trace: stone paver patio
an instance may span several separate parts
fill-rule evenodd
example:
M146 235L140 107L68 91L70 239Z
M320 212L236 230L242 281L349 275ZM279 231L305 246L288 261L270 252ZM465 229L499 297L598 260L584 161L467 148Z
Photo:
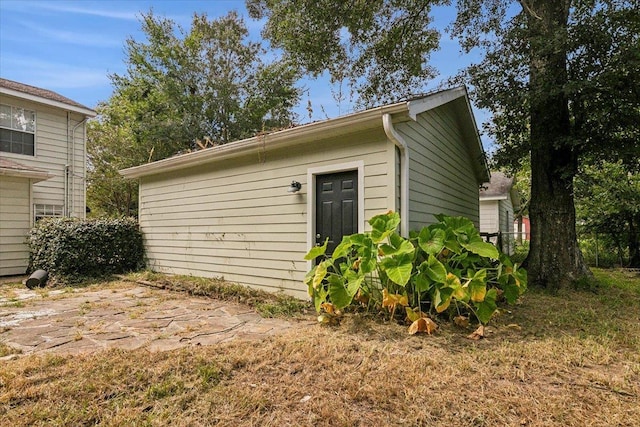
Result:
M76 289L72 291L50 290L45 294L25 288L13 287L7 292L0 286L0 342L21 350L23 354L50 352L70 354L77 353L89 353L110 348L134 349L146 348L152 351L162 351L186 346L211 345L235 339L260 339L266 336L283 332L290 328L301 326L300 322L263 318L248 306L137 285L132 283L128 286L98 290Z

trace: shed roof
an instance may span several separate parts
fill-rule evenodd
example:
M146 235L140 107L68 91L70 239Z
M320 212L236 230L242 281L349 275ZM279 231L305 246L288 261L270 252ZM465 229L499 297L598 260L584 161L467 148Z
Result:
M10 80L2 78L0 78L0 93L26 99L43 104L65 109L83 114L89 117L94 117L97 115L95 111L79 103L50 90L45 89Z
M378 127L382 127L382 115L391 114L395 121L415 120L418 114L441 106L450 102L455 102L461 117L463 136L468 142L472 158L477 159L476 175L481 183L489 180L489 172L484 151L465 87L456 87L406 101L381 106L331 119L320 121L260 135L226 144L172 157L119 171L126 178L137 178L222 160L262 150L266 147L275 148L297 145L317 141L319 136L330 137Z
M510 192L514 183L514 178L508 176L502 172L491 172L491 177L490 182L483 187L480 191L480 197L495 197L502 196L506 197Z
M504 172L495 171L491 173L491 177L490 182L480 189L480 200L506 200L510 195L514 209L518 209L520 202L520 198L514 185L515 183L515 178L507 176Z
M0 176L7 176L27 178L39 181L45 180L54 176L46 171L34 168L0 156Z

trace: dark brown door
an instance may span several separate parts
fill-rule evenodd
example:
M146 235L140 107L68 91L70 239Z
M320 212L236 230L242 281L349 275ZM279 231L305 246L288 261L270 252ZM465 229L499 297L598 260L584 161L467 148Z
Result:
M357 201L358 177L357 170L316 176L316 244L323 244L327 236L329 240L326 254L331 255L336 247L341 241L343 236L358 233L358 210Z

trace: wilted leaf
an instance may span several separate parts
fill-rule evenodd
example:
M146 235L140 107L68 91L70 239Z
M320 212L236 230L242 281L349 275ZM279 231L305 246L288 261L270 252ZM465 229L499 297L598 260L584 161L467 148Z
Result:
M369 301L369 296L363 293L361 288L357 293L354 299L364 305L367 305Z
M427 314L423 312L417 308L413 309L407 306L405 309L406 310L407 318L409 321L413 322L423 317L427 317Z
M406 295L396 294L389 294L387 289L383 289L383 297L382 306L383 308L388 307L389 311L393 313L398 305L403 306L408 306L408 299Z
M455 317L454 318L454 323L458 326L462 328L464 328L468 327L469 323L469 321L468 317L460 315Z
M484 326L482 325L480 325L473 333L467 336L468 339L475 340L479 340L483 338L484 338Z
M410 326L408 330L409 334L413 335L420 332L429 334L430 335L436 330L438 326L434 321L427 317L421 317L413 322Z
M335 308L334 304L327 302L321 304L321 308L327 313L330 314L334 314L335 312Z
M320 285L326 276L327 275L328 267L330 264L328 260L326 260L317 265L313 279L312 284L314 289L318 289Z

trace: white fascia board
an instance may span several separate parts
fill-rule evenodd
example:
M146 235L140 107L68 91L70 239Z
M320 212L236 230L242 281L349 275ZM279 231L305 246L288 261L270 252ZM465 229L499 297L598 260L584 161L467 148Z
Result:
M502 195L498 196L480 196L479 199L481 201L495 201L506 200L508 199L507 195Z
M67 111L75 112L92 118L97 116L96 112L87 108L83 108L58 101L52 100L18 91L6 88L0 88L0 93L7 95L42 104L66 110Z
M0 175L20 178L31 179L35 182L45 181L55 176L45 171L27 170L7 168L0 168Z
M381 118L385 113L393 114L407 112L407 102L401 102L364 111L328 120L321 121L261 135L202 150L189 153L118 171L121 175L127 178L137 178L149 175L171 171L248 154L262 150L291 146L315 140L324 135L334 136L348 133L352 131L373 128L382 124Z
M409 117L411 117L414 121L417 120L417 116L422 113L433 109L466 95L466 91L464 87L456 87L456 88L445 90L425 97L420 99L413 100L408 102Z

